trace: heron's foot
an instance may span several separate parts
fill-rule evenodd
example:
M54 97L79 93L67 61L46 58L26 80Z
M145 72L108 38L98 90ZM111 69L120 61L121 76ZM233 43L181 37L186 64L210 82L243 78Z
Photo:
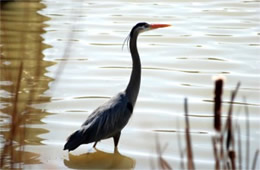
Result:
M119 147L115 147L114 150L114 154L118 154L119 153L118 148Z

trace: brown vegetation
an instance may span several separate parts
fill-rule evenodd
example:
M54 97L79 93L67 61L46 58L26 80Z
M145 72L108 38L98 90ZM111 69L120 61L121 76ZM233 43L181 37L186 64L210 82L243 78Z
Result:
M234 126L233 123L233 109L234 101L240 87L240 83L238 83L234 91L232 91L231 96L227 119L223 127L221 122L222 116L221 110L223 86L224 82L223 78L219 78L215 81L214 112L214 118L213 127L215 130L215 134L212 138L212 149L214 154L215 166L215 170L224 169L231 169L233 170L238 169L240 170L245 168L250 169L255 170L258 159L259 149L255 151L254 157L251 167L249 163L250 161L250 140L249 142L250 134L249 115L249 111L247 106L245 106L246 122L246 151L246 156L245 167L242 164L242 154L241 135L240 126L238 123ZM180 152L181 159L180 166L181 169L185 169L185 166L183 160L185 153L187 158L187 163L186 167L191 170L195 168L194 160L194 156L192 150L192 142L190 134L190 129L188 111L188 103L185 97L184 103L184 107L186 127L185 130L186 150L185 148L186 154L181 148L180 141L180 137L178 133L178 140ZM162 158L162 154L160 150L161 149L157 149L157 153L159 156L159 165L161 169L169 169L170 165ZM237 133L238 138L236 140L234 132ZM244 99L244 100L246 104L246 100ZM166 164L169 166L164 166ZM234 127L237 128L234 130ZM160 148L158 145L157 148Z

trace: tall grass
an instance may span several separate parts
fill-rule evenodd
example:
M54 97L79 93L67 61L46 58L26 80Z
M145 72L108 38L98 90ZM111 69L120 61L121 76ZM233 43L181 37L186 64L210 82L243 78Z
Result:
M32 112L31 104L36 103L41 100L45 100L49 98L40 96L45 89L49 79L44 79L45 67L53 63L42 61L43 57L42 50L48 48L48 45L44 44L41 35L44 31L45 24L43 22L49 19L41 15L37 12L46 6L39 2L39 0L29 0L27 1L6 1L5 3L1 2L0 7L1 22L0 27L1 31L0 38L0 48L1 52L0 59L0 69L1 73L0 81L11 83L8 85L0 85L1 90L6 91L9 95L8 97L4 96L1 96L1 102L6 103L5 107L1 109L1 119L5 120L4 126L1 123L1 128L0 169L12 169L16 168L23 169L24 159L28 160L32 158L29 156L25 158L25 144L31 139L25 140L30 134L27 132L28 126L32 121L36 121L35 117L32 118L33 113ZM47 81L44 85L43 81Z
M212 141L212 150L214 157L214 162L215 164L214 169L217 170L221 169L228 170L232 169L233 170L250 169L255 170L258 160L259 152L259 148L255 151L252 163L250 166L250 134L249 111L247 105L245 105L246 125L246 141L245 145L246 151L246 158L244 162L245 166L243 166L243 162L242 157L243 157L241 141L241 130L240 126L236 121L236 125L233 125L234 121L233 116L233 111L234 101L237 94L240 86L240 81L237 85L236 88L232 91L230 101L226 122L222 123L222 97L224 81L222 78L218 78L215 82L214 101L214 108L213 114L214 116L213 127L215 134L211 137ZM189 124L188 107L188 99L184 99L185 128L185 133L186 149L182 151L180 139L180 135L177 134L181 159L180 166L181 169L188 169L193 170L195 169L194 157L196 157L192 151L192 139L190 133L191 128ZM169 169L170 163L165 161L162 157L161 149L157 149L157 153L159 156L159 169ZM184 164L184 156L186 153L186 168ZM244 103L246 103L246 99L244 97ZM237 133L237 138L235 138L235 133ZM158 145L160 144L157 141L156 143ZM166 164L169 166L162 166ZM159 146L155 147L160 148Z
M14 167L14 161L17 157L19 163L22 159L22 155L24 149L23 145L25 136L25 133L24 128L20 128L24 123L24 113L20 113L18 109L19 99L19 92L21 83L23 68L23 63L21 62L19 69L17 83L15 87L14 97L12 101L11 99L11 104L13 105L13 109L11 112L11 121L8 126L9 132L4 142L3 147L1 154L0 164L0 168L8 168L13 169ZM20 145L17 146L16 142L14 141L19 141ZM21 168L21 164L19 164L19 168ZM18 149L18 150L15 149L19 148Z

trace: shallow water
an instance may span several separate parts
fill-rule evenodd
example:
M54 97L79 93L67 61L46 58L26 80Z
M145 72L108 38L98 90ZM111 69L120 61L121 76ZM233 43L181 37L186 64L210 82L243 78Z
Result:
M245 154L246 132L245 104L250 111L250 167L252 163L255 150L259 148L259 120L260 97L259 54L260 39L259 1L240 1L236 0L228 1L190 1L166 0L158 2L148 1L139 2L135 1L120 1L114 0L109 2L83 1L57 1L46 0L38 2L11 2L1 5L1 39L0 43L1 55L1 90L1 131L0 140L2 144L7 138L10 130L9 126L12 121L11 115L15 112L23 114L22 125L17 129L19 135L15 137L14 154L20 153L19 146L24 146L22 159L14 158L15 166L35 169L96 168L149 169L158 167L156 147L156 135L162 148L167 144L163 156L173 169L179 169L181 159L178 146L178 133L181 137L181 147L185 149L184 126L184 98L188 97L192 143L196 169L206 169L214 167L214 159L211 138L214 133L213 124L213 94L214 84L211 78L217 75L224 75L226 79L224 88L223 107L224 121L227 114L231 92L235 87L237 82L241 81L241 87L235 101L233 115L241 128L243 152ZM131 71L131 60L129 52L126 47L122 50L122 44L134 24L141 21L172 24L174 26L143 33L138 40L138 47L142 63L142 80L140 92L132 118L122 132L119 147L119 153L113 153L113 139L104 140L97 145L98 150L92 149L92 144L81 146L69 154L63 150L67 136L79 128L82 123L95 108L126 87ZM19 85L19 96L15 100L15 91ZM23 64L22 74L19 80L21 60ZM25 140L20 139L23 133ZM246 96L246 102L242 99Z

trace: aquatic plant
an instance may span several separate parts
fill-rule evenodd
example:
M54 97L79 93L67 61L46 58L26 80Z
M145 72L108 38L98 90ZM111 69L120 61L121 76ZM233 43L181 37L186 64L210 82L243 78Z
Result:
M223 77L219 77L215 80L214 103L214 113L213 129L215 130L215 134L212 137L212 151L214 156L215 170L224 169L250 169L255 170L257 164L259 153L259 148L254 153L253 161L250 167L250 133L249 114L249 110L246 104L246 100L244 96L246 123L246 141L245 145L246 151L246 158L244 162L242 160L242 156L241 133L240 126L236 120L235 125L234 124L233 111L234 101L237 94L240 86L240 81L236 86L235 90L232 91L229 106L226 122L223 125L222 121L222 97L224 81ZM186 97L184 100L185 128L185 133L186 149L182 150L180 139L179 132L177 134L181 159L180 166L181 169L188 169L193 170L195 169L194 157L196 157L192 151L192 138L190 134L190 129L193 128L189 126L188 105L188 100ZM160 145L157 138L156 141L156 145L159 164L159 169L173 169L170 165L170 163L163 159L162 153ZM186 168L185 168L184 159L186 153ZM237 138L235 138L235 132L236 134ZM243 167L243 162L245 165Z

